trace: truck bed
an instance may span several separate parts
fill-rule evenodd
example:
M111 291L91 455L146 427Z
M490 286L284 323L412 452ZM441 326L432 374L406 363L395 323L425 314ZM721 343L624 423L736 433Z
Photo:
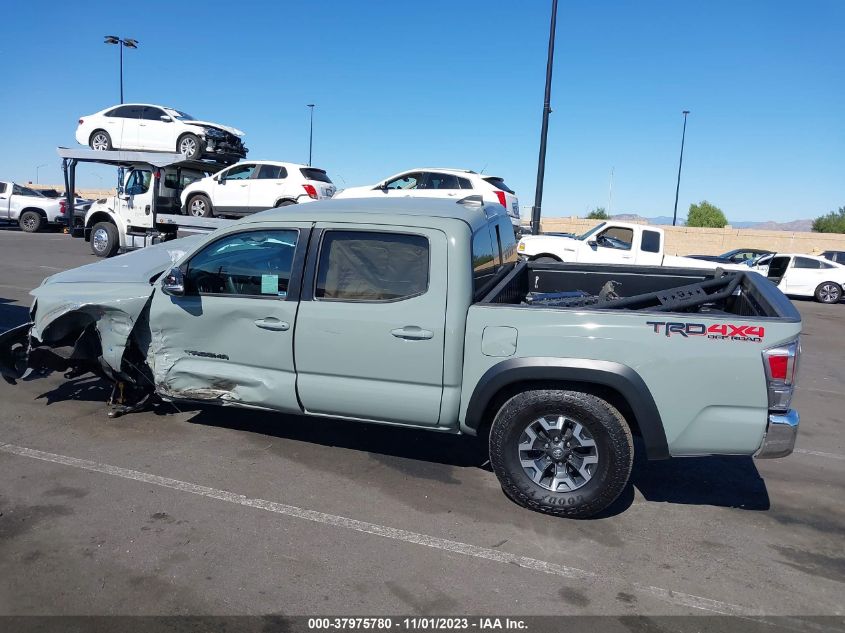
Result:
M706 313L713 316L721 314L751 317L768 317L800 322L800 315L788 299L767 279L751 271L729 271L680 268L552 263L544 264L523 261L517 264L479 303L490 305L500 304L530 308L594 310L644 310L661 312Z

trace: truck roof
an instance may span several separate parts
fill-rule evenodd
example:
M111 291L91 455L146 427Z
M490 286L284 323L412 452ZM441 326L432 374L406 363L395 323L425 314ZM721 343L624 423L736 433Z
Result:
M490 218L501 216L507 218L507 212L500 204L482 204L479 196L470 196L461 200L405 197L399 198L372 198L326 199L304 204L271 209L248 216L256 221L279 220L310 221L344 221L354 215L380 216L371 218L354 217L354 221L364 223L371 221L378 222L398 216L428 217L459 220L465 222L473 231L487 224Z

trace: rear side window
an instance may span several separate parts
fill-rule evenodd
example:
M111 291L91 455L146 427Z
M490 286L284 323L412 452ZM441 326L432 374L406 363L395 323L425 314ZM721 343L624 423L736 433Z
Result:
M469 190L473 189L472 183L469 179L465 178L458 177L458 181L461 189L465 189Z
M514 233L513 227L508 220L500 219L496 226L497 237L499 241L501 254L501 261L502 265L510 264L516 262L518 258L517 249L517 244Z
M0 182L0 193L5 193L7 189L7 184L3 182Z
M315 298L323 300L356 301L396 301L424 294L428 288L429 272L429 244L427 238L420 235L399 233L331 230L326 233L322 241L317 272Z
M315 168L301 168L300 170L302 175L306 180L310 180L329 183L333 183L332 182L324 170Z
M505 183L503 179L499 177L489 177L483 179L494 187L508 193L515 194L515 192L508 187Z
M802 257L796 257L793 267L795 268L808 269L818 269L822 268L822 264L818 261L813 259Z
M489 287L492 280L495 276L498 267L497 254L489 228L485 226L474 234L472 242L472 267L474 294L476 298L484 295Z
M121 106L110 111L106 116L124 118L129 118L140 119L143 112L143 106Z
M451 189L449 190L460 189L458 179L455 175L436 173L429 173L421 188L430 189Z
M642 235L641 246L641 250L645 252L655 253L659 253L660 249L660 234L655 231L644 230Z
M294 230L262 230L258 231L247 231L227 236L210 244L190 260L186 276L187 290L194 294L214 294L282 298L286 297L298 232Z
M282 166L272 165L260 165L257 177L259 179L282 179L286 178L288 174L286 169Z

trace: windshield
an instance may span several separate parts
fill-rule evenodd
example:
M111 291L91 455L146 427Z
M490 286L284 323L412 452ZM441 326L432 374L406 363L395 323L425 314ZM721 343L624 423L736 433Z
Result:
M191 121L196 119L188 114L174 109L165 108L165 111L171 116L176 119L180 120L184 120Z
M599 230L607 224L604 221L581 235L576 237L575 239L584 240Z

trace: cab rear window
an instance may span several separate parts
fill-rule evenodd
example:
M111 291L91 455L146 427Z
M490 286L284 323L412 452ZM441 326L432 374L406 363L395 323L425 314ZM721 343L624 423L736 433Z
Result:
M324 170L315 168L301 168L300 170L304 178L308 180L330 183L332 182Z

